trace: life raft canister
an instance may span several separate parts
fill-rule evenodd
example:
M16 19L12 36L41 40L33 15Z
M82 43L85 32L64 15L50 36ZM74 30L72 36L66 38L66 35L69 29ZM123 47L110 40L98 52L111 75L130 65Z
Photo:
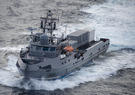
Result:
M71 52L75 49L71 46L67 46L63 49L70 52Z

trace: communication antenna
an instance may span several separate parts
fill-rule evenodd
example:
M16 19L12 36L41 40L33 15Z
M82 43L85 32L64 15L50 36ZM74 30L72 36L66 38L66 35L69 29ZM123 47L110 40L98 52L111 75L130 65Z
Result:
M60 20L62 20L63 10L59 9L57 10L59 10L58 14L59 24L62 25L62 21Z
M67 24L63 26L65 26L65 35L67 32Z
M38 29L36 28L29 27L27 28L31 33L32 35L33 33L33 31Z
M70 46L70 43L69 45L70 38L69 37L67 38L68 42L68 46Z

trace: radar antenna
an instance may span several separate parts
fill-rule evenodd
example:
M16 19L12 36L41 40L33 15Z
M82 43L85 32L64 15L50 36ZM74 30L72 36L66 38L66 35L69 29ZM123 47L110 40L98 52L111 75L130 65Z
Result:
M41 18L41 23L40 28L43 29L43 33L50 33L51 39L52 42L53 40L53 31L56 30L56 21L58 21L58 19L54 18L53 19L53 14L50 9L47 13L46 17L41 17L40 20Z

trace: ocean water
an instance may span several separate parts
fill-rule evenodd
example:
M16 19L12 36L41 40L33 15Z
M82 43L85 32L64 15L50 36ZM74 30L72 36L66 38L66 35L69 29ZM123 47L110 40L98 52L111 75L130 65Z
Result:
M68 24L67 27L68 27L67 32L69 33L74 31L75 30L86 28L94 28L96 32L96 40L100 37L104 37L109 38L111 42L110 41L111 44L108 51L105 55L102 55L98 58L90 62L95 64L91 66L82 67L80 70L78 70L67 77L60 79L48 81L43 78L40 80L35 79L31 78L31 79L25 82L23 79L23 77L18 74L18 71L15 65L17 60L17 56L13 54L10 54L6 56L6 57L8 61L7 66L3 67L1 67L0 72L0 84L6 86L12 87L23 88L27 90L47 90L52 91L58 89L62 90L66 88L73 88L80 85L82 83L84 83L92 81L97 81L97 80L109 78L109 77L114 75L119 70L125 68L135 68L135 41L134 43L135 37L135 10L134 12L135 6L135 0L107 0L105 3L91 6L89 7L84 8L80 10L89 14L86 18L80 19L84 22L81 24ZM14 52L18 52L22 46L18 45L20 46L10 47L1 47L0 50L2 51L6 51L6 50ZM64 28L64 26L61 27Z

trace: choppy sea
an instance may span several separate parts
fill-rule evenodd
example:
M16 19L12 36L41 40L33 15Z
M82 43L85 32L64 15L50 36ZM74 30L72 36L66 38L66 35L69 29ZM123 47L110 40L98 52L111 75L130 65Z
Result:
M96 39L98 39L101 37L109 38L110 40L110 45L109 49L105 55L102 55L90 62L90 64L93 63L94 65L83 67L81 69L74 72L66 78L54 80L49 81L44 79L39 80L31 78L29 81L23 82L21 81L24 81L22 76L19 76L18 71L16 67L17 56L14 54L9 54L4 57L8 60L7 62L7 66L0 67L0 84L4 86L10 87L12 88L13 87L28 90L44 90L53 91L57 89L63 90L67 88L73 88L79 86L80 84L84 84L92 81L97 81L101 79L106 79L116 74L118 70L120 70L126 68L135 68L135 0L106 0L104 3L100 4L91 5L80 9L80 11L88 14L85 18L81 18L82 24L67 24L68 29L67 30L68 33L72 32L79 29L88 28L94 28L96 32ZM15 46L6 46L4 47L0 46L0 51L4 51L9 52L7 51L17 52L21 49L20 48L26 46L24 45L17 45ZM20 13L7 13L11 15L19 14ZM18 26L22 28L27 26ZM61 26L62 29L65 26Z

